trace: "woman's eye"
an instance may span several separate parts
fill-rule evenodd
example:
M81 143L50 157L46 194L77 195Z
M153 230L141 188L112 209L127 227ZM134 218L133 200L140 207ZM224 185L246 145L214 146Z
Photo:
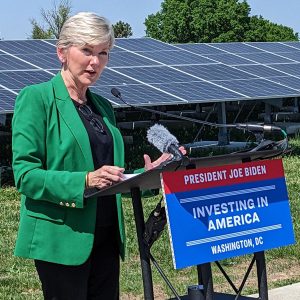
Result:
M91 53L92 53L90 49L86 48L83 48L82 51L85 55L91 55Z
M107 56L108 54L108 52L106 51L101 51L100 53L99 51L99 56Z

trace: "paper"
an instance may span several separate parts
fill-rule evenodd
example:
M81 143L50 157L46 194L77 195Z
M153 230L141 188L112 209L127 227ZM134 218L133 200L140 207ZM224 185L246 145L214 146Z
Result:
M136 176L140 174L123 174L124 180L126 180Z

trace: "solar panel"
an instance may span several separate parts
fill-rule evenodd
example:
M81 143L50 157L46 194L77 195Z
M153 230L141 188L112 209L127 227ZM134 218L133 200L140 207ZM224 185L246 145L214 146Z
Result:
M203 56L198 55L191 53L184 53L183 51L179 50L169 50L167 51L155 51L139 52L139 54L151 59L157 62L168 65L174 65L195 64L209 64L214 63L214 61L210 59Z
M108 64L108 67L115 67L134 66L141 66L156 65L158 64L151 60L127 51L117 51L119 52L114 52L110 54L110 60Z
M31 40L9 41L4 41L6 40L0 42L0 50L1 50L13 55L22 54L29 54L38 53L36 54L45 53L55 53L55 49L54 45L48 43L41 40Z
M187 44L176 44L175 47L197 54L203 55L208 54L224 54L224 51L221 50L211 46L209 44L189 43Z
M181 98L186 99L189 103L194 102L200 102L204 100L206 102L210 102L217 101L221 98L229 100L235 100L246 99L247 97L243 95L229 90L230 89L225 89L217 85L212 84L208 82L196 81L191 82L168 83L158 84L154 84L154 86L158 87L163 90L175 95Z
M216 62L218 62L227 65L242 65L251 63L251 61L245 58L231 54L227 53L223 53L225 54L206 55L204 56Z
M284 42L284 44L296 49L300 49L300 43L298 42Z
M46 42L55 46L57 41L56 39L50 39L46 40L43 40Z
M245 94L250 98L257 98L255 99L264 98L267 96L271 98L280 96L283 97L295 97L299 92L291 88L272 82L268 81L265 79L248 79L248 80L220 81L217 83L220 85L241 93Z
M137 52L138 51L143 51L168 50L173 50L172 46L162 42L152 39L143 38L139 39L132 39L122 38L120 39L116 39L116 41L115 45L117 49L119 48Z
M0 70L4 70L8 71L13 70L28 70L29 68L33 68L31 65L25 62L20 60L13 56L5 54L0 54Z
M154 89L142 84L136 84L132 85L127 85L119 86L115 85L123 96L124 100L128 102L133 105L161 105L178 103L182 104L186 104L188 102L184 99L182 99L174 95L161 91L159 87ZM108 99L114 103L121 105L125 105L120 100L112 96L109 89L100 89L96 87L92 87L92 91L100 94Z
M61 68L61 64L57 57L56 53L46 53L48 54L40 53L42 54L39 53L35 54L30 54L20 55L16 55L16 57L28 62L35 66L38 66L39 68L46 69L59 69Z
M1 85L9 89L18 90L19 90L25 87L25 86L50 80L53 76L55 74L50 74L44 71L36 70L34 71L18 71L0 72L0 85Z
M211 47L214 47L220 49L229 53L239 54L246 53L260 53L263 51L261 50L251 46L244 43L241 43L233 42L231 43L218 43L210 44Z
M300 91L300 78L293 77L289 76L282 76L278 77L273 77L270 79L274 82L278 83L282 85L288 86L296 90Z
M289 63L293 62L293 61L289 59L282 56L269 53L265 52L267 53L252 53L242 54L242 57L261 64L284 63Z
M285 73L285 75L290 75L299 76L300 78L300 63L294 63L292 64L280 64L272 65L272 67L276 69Z
M284 73L277 70L270 66L260 65L244 65L240 66L236 66L236 68L242 70L260 77L265 77L265 78L277 76L282 76L286 75Z
M280 53L280 55L290 59L297 62L300 62L300 51L292 51L294 52L290 52Z
M210 81L221 80L225 80L246 79L255 78L256 76L249 73L238 70L222 64L216 64L212 65L204 65L182 66L178 66L177 69L193 75L199 78Z
M180 82L187 82L195 79L191 75L182 73L175 69L164 66L154 66L152 67L127 68L118 69L118 71L135 80L140 83L154 84L157 83Z
M116 85L117 84L123 86L121 85L137 84L137 82L129 77L124 75L122 75L117 71L113 71L107 68L106 68L101 75L100 80L97 81L95 85L96 86L110 86L112 87Z
M9 91L5 89L1 89L1 85L0 87L0 113L3 112L12 112L14 108L14 102L11 101L12 98L15 98L17 93L14 93L14 91Z
M171 45L150 38L130 39L116 39L116 45L111 52L109 63L100 78L91 89L109 99L115 107L125 106L120 100L113 97L110 92L111 88L116 86L130 103L136 105L162 105L204 102L289 97L300 97L300 42L264 43L227 43L181 44ZM0 112L13 111L15 97L19 90L27 85L47 81L62 68L56 56L56 40L20 40L18 41L0 41Z
M247 42L246 44L259 49L275 53L288 52L293 50L292 48L287 45L281 43L265 42L258 42L260 43L254 42Z

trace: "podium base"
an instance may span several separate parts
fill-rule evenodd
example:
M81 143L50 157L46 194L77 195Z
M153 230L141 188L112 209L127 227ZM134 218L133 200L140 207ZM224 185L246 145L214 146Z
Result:
M214 293L213 295L213 299L216 300L232 300L236 299L236 297L236 295L227 294L221 293ZM261 298L256 298L244 296L239 296L237 299L240 300L252 300L259 299ZM190 300L188 296L189 295L183 295L185 296L180 296L180 299L183 300ZM178 300L175 298L171 298L167 300Z

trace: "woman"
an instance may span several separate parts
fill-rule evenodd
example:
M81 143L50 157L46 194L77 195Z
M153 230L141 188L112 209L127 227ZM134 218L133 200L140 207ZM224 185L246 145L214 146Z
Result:
M89 91L88 87L96 82L108 62L110 51L114 43L113 29L106 19L91 13L79 13L66 21L62 29L57 45L57 54L62 66L61 71L51 81L24 88L17 97L13 122L13 165L16 185L21 194L21 213L19 230L15 250L15 255L33 259L41 282L45 299L67 300L100 299L119 299L119 254L123 259L125 238L120 195L84 200L83 195L85 187L95 187L102 188L123 180L124 150L121 134L117 128L111 104L104 98ZM169 158L164 154L157 160L152 163L148 155L144 155L146 169L152 168Z

